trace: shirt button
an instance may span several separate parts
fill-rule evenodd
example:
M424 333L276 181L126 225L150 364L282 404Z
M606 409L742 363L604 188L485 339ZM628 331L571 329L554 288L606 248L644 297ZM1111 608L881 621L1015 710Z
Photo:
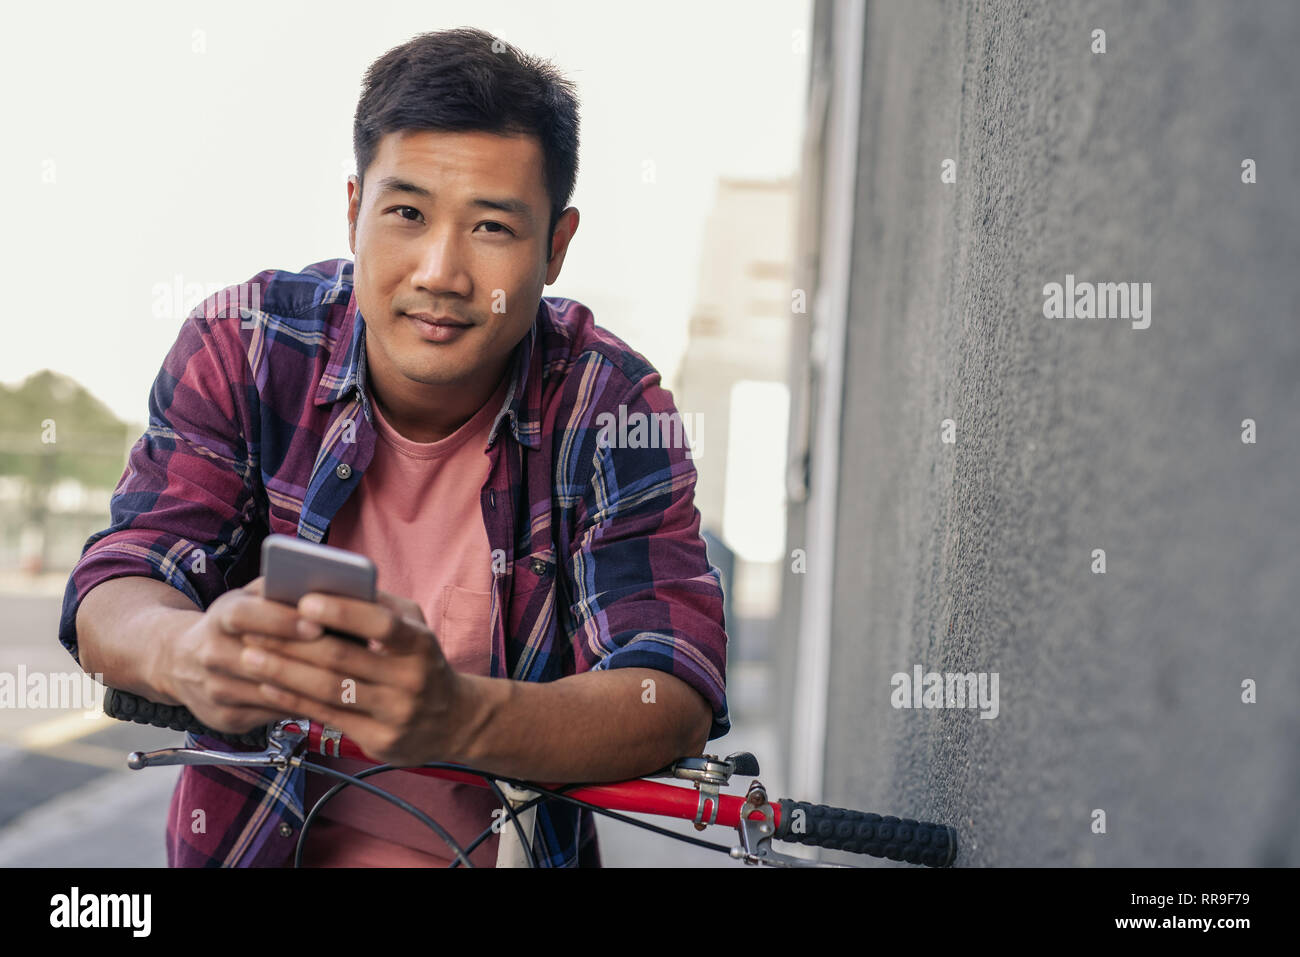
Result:
M547 568L547 563L541 559L537 558L533 558L530 566L533 573L539 576L543 575Z
M336 474L339 479L344 480L349 479L352 473L351 466L346 463L341 463L336 468Z
M281 822L278 827L279 835L284 838L287 838L291 836L293 832L293 828L287 823Z

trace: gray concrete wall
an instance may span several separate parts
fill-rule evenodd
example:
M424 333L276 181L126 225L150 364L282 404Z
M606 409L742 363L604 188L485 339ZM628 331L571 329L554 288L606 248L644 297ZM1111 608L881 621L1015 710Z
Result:
M1296 126L1300 3L960 3L871 3L866 22L859 184L845 384L825 802L925 817L958 826L965 865L1300 865L1300 632L1294 602L1300 579L1300 137ZM1043 286L1073 273L1079 281L1153 283L1150 328L1115 319L1045 319ZM998 672L1000 714L891 707L891 676L920 664L929 672ZM1090 52L1092 29L1106 29L1106 54ZM1258 682L1258 704L1242 703L1242 680ZM1258 163L1258 183L1242 184L1240 162ZM956 159L956 184L940 183L941 162ZM1258 442L1243 445L1241 421L1256 420ZM941 420L955 420L956 444L941 442ZM791 512L791 548L800 545L801 512ZM1106 834L1092 833L1093 809L1106 811ZM1106 574L1091 572L1095 548L1106 550Z

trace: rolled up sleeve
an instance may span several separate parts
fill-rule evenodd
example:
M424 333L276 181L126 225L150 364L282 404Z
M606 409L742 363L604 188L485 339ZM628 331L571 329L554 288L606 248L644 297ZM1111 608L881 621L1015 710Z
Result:
M154 381L149 398L149 426L129 452L126 467L110 501L110 525L89 537L66 586L59 628L59 641L80 662L75 619L82 599L96 586L115 577L143 576L165 581L205 610L226 588L227 575L244 550L254 503L248 445L244 439L247 409L237 398L244 387L243 378L232 380L228 368L247 368L238 355L238 333L228 326L239 318L207 320L201 305L185 320Z
M697 473L686 442L658 442L659 447L641 447L636 437L626 443L616 428L593 440L593 473L579 510L580 518L570 558L573 587L571 612L577 627L573 637L577 671L632 667L657 669L675 675L700 693L713 711L709 740L725 735L730 728L725 688L726 636L720 571L709 562L694 498ZM622 400L628 422L655 415L659 424L677 412L670 393L659 385L657 374L639 383Z

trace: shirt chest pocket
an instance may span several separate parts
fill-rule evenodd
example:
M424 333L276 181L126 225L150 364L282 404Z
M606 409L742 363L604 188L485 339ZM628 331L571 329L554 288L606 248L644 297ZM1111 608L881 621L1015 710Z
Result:
M271 502L268 511L268 526L271 533L277 533L297 537L300 514L300 510Z
M537 591L553 589L556 581L556 555L553 545L533 552L516 559L513 565L513 589L516 594L533 593Z
M512 676L533 675L532 680L548 680L573 673L572 628L568 594L570 587L565 570L553 544L518 557L512 564L507 635L507 656Z
M491 593L474 591L454 585L446 585L443 589L440 612L435 628L435 635L446 659L455 671L468 674L488 676L490 672L492 639L490 616Z
M303 504L294 496L276 488L275 481L265 484L265 503L267 524L270 532L296 536Z
M563 604L564 591L554 545L525 554L514 561L512 569L511 596L511 623L515 628L524 627L530 635L538 628L547 629L556 617L557 606Z

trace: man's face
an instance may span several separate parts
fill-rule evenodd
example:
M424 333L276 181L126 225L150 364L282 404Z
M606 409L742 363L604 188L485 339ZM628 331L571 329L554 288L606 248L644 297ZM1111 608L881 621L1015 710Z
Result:
M409 394L413 384L480 391L494 387L506 369L509 355L533 323L544 285L555 281L577 220L577 210L567 210L557 227L554 258L548 245L550 203L543 180L543 158L538 140L532 136L504 136L481 132L400 131L382 137L359 196L355 178L349 181L349 235L355 260L354 291L367 327L367 359L373 379ZM464 325L442 328L417 321L411 314L424 314Z

